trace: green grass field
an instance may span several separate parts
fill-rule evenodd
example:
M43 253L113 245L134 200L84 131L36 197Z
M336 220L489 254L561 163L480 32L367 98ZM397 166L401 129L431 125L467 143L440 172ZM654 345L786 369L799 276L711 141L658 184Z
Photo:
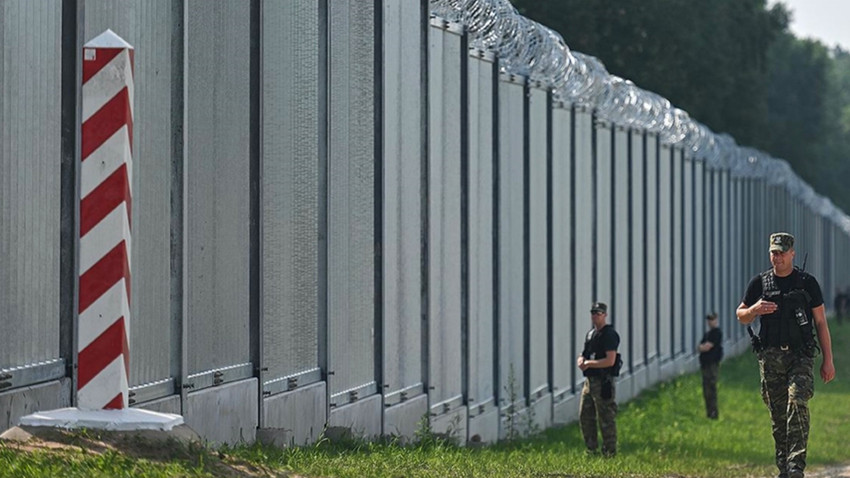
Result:
M430 438L417 445L403 447L390 443L331 443L324 441L310 447L283 450L259 446L230 448L220 452L198 448L169 454L168 460L116 452L96 453L81 447L74 451L50 452L42 451L26 452L0 443L0 476L29 477L64 476L144 477L199 476L473 477L775 477L769 416L759 394L757 362L750 352L723 361L719 390L720 420L705 419L699 374L691 374L652 388L619 409L619 454L611 459L586 455L577 424L551 429L533 438L481 448L462 448ZM850 461L850 389L850 354L846 353L850 324L831 324L837 376L831 384L823 385L816 370L816 393L810 404L812 420L808 453L809 472Z

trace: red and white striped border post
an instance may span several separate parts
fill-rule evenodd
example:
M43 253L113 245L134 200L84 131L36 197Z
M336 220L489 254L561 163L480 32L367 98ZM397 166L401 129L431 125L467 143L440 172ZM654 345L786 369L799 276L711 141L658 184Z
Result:
M107 30L83 46L82 117L79 242L79 315L78 338L77 406L81 410L120 409L128 407L129 338L130 305L131 198L134 82L133 76L134 48L111 31Z

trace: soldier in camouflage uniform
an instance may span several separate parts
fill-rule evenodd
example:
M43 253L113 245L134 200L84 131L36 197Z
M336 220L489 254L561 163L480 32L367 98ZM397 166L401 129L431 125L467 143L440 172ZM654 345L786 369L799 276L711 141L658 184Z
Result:
M617 352L620 340L619 336L612 326L606 323L607 313L607 305L600 302L594 302L591 307L591 319L593 326L587 335L583 352L577 359L577 364L586 378L582 391L580 402L580 420L581 430L589 453L596 453L598 446L598 433L601 429L602 440L602 454L608 458L616 454L617 433L615 420L617 411L614 378L619 372L620 361ZM597 430L597 420L599 425Z
M760 330L754 345L757 350L761 379L762 397L769 410L775 444L775 456L780 478L803 478L806 461L809 421L808 401L813 395L813 369L817 346L814 339L815 332L823 354L820 375L825 384L835 377L830 335L826 320L822 293L816 278L794 267L794 237L787 233L775 233L770 236L770 256L772 268L754 277L750 282L742 302L735 313L742 324L749 324L760 316Z

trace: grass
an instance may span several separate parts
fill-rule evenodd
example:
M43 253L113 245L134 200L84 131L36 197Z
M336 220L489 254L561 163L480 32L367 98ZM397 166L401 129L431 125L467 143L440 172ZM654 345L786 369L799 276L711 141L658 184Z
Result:
M614 459L586 456L577 424L550 429L531 438L480 448L461 448L427 435L417 445L399 446L391 440L375 443L360 442L334 443L324 440L311 447L284 449L255 445L214 451L200 448L171 452L166 459L155 459L140 453L135 456L111 450L99 454L82 447L68 451L24 451L0 444L0 477L93 476L139 476L143 477L188 476L216 477L220 476L455 477L775 477L769 416L759 394L757 363L752 353L725 360L721 368L719 392L720 420L714 421L705 419L699 374L690 374L654 387L620 408L618 419L619 451ZM842 439L850 434L850 357L842 347L850 338L850 324L831 325L837 375L834 382L824 386L816 370L815 396L810 402L812 420L808 456L809 470L849 463L848 446Z

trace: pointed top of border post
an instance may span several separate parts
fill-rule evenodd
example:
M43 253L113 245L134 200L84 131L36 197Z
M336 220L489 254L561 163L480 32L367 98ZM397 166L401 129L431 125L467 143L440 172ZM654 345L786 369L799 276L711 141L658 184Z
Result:
M116 34L110 29L108 29L84 45L85 48L121 48L134 49L134 47L128 43L122 38Z

